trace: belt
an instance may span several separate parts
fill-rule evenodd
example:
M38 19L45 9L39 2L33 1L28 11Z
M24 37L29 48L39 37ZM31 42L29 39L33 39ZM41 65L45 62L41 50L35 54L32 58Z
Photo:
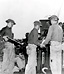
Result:
M51 45L52 45L56 46L61 44L61 42L57 41L51 41Z

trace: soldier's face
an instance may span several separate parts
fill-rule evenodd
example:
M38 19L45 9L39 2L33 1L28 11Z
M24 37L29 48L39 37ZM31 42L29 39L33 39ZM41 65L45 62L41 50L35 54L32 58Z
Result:
M62 27L62 24L59 25Z
M37 26L34 26L38 31L40 27L39 25L35 25Z
M51 24L54 25L58 23L58 21L53 19L52 21L51 19Z
M10 22L6 25L10 28L14 27L13 26L13 23L11 22Z

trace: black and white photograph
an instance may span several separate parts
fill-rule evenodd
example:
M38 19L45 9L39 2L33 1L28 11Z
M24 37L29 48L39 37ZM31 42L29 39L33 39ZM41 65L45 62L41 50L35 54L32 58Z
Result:
M0 0L0 74L64 74L64 0Z

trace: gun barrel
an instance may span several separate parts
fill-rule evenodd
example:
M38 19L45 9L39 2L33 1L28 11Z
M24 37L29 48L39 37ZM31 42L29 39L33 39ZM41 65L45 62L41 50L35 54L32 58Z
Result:
M13 43L14 45L18 45L22 46L23 45L19 42L15 41L15 40L8 37L7 37L9 42Z

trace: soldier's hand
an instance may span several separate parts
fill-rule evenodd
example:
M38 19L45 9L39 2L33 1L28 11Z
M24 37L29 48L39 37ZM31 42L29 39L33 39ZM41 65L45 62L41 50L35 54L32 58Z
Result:
M3 36L4 40L7 41L8 41L8 37L7 39L8 36Z
M40 45L41 48L46 46L44 44L45 40L43 39L41 44Z
M41 49L43 47L45 47L45 45L41 43L40 45Z

